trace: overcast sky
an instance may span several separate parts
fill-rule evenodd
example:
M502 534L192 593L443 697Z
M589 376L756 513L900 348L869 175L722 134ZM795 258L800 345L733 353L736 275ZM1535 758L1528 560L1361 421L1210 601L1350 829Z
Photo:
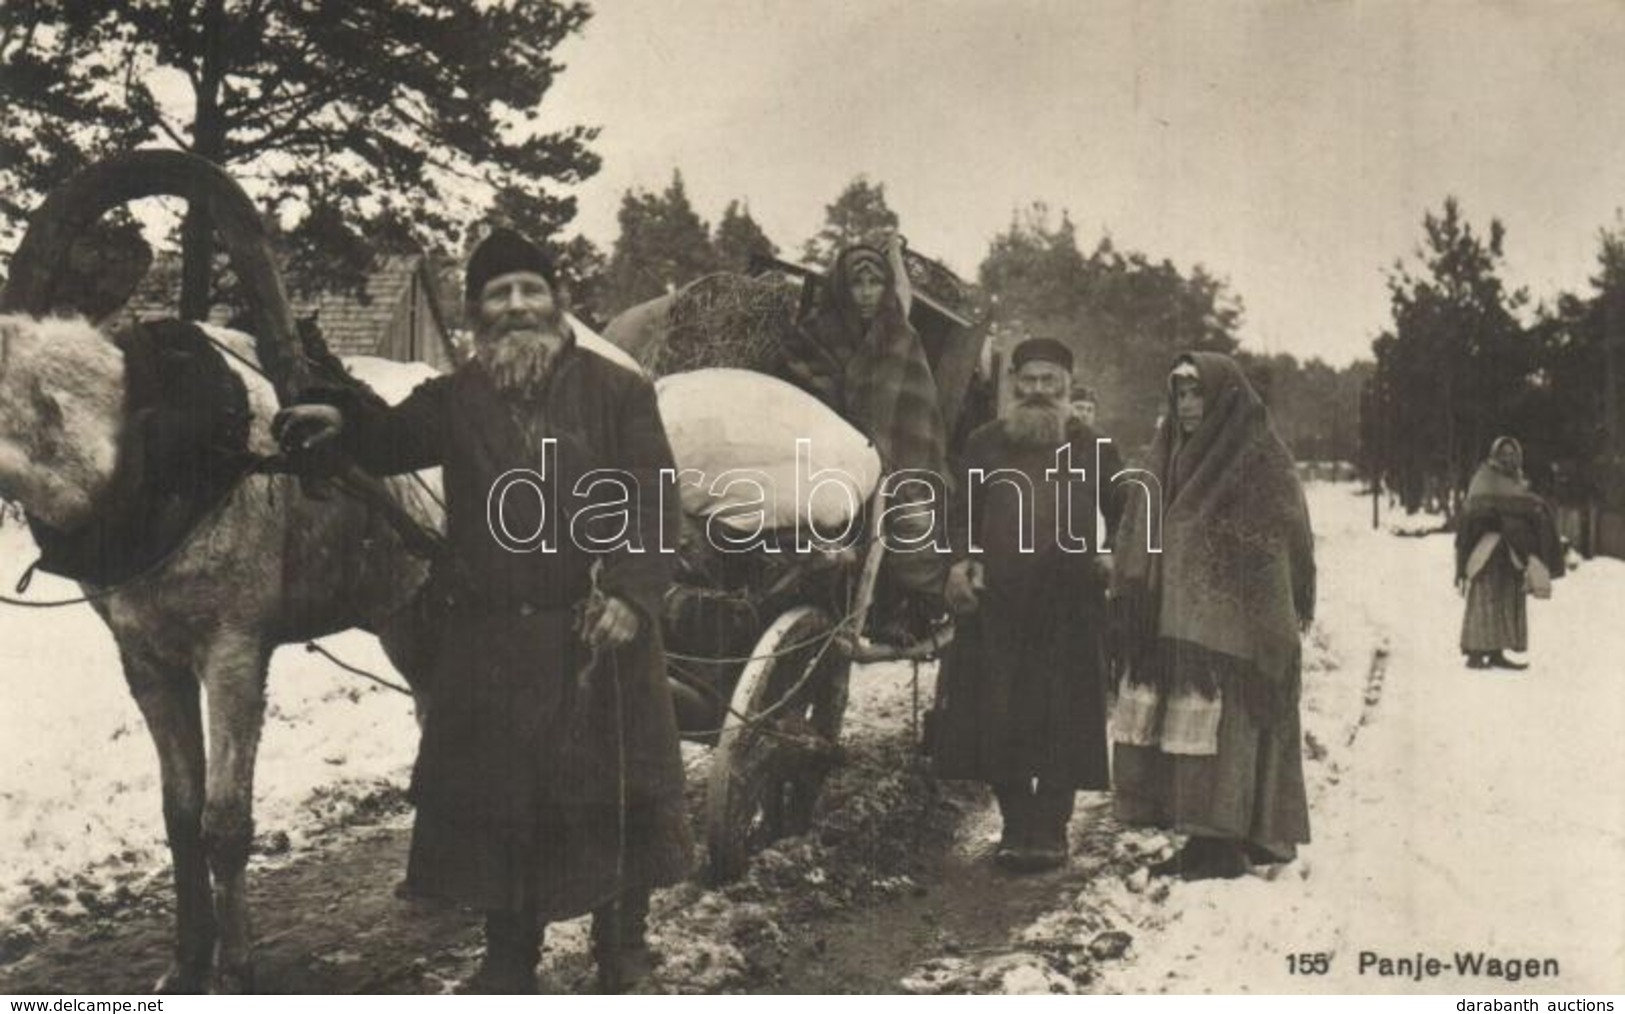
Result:
M1417 246L1422 214L1454 193L1477 225L1496 215L1508 226L1508 275L1538 298L1586 286L1601 229L1625 202L1625 6L1616 2L1110 3L1028 0L594 0L595 17L561 53L569 68L548 100L557 121L599 124L603 171L580 190L580 229L607 249L616 235L615 212L627 187L659 190L680 168L698 210L713 225L728 200L741 197L777 244L793 251L821 225L823 207L859 172L883 184L912 244L970 276L1015 209L1038 199L1071 213L1086 249L1100 237L1227 278L1245 304L1244 344L1342 363L1363 355L1388 314L1382 269Z

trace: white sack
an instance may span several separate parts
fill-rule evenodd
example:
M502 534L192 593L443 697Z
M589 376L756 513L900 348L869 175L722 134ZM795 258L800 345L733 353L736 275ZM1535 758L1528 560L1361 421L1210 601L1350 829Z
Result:
M799 499L802 518L827 537L840 534L850 516L864 505L880 479L880 457L866 437L813 396L777 378L747 370L712 368L669 375L656 382L659 406L678 468L696 470L704 477L680 476L682 508L692 517L711 518L739 532L796 527ZM798 495L797 440L807 440L802 462ZM730 484L730 477L750 480Z

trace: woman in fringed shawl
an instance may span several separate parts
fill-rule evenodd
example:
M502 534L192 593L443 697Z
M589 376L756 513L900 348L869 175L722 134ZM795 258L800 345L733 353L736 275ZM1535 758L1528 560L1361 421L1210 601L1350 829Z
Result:
M1562 576L1564 565L1552 517L1544 501L1530 492L1522 471L1523 451L1516 439L1504 436L1493 442L1489 455L1472 480L1456 537L1456 582L1466 599L1460 646L1470 668L1526 669L1528 664L1508 660L1504 651L1526 652L1528 648L1526 588L1534 588L1539 595L1549 594L1551 578Z
M1157 481L1137 489L1115 543L1114 600L1126 636L1125 667L1113 720L1116 814L1127 823L1165 826L1190 837L1181 852L1156 870L1193 879L1240 876L1252 862L1288 862L1309 835L1298 717L1301 668L1300 634L1314 615L1313 539L1303 493L1289 452L1275 433L1265 407L1232 358L1207 352L1181 355L1169 379L1169 409L1159 425L1148 464ZM1148 552L1156 533L1160 514L1161 553Z
M919 337L907 319L908 292L899 243L895 238L889 254L869 245L853 245L840 252L827 276L821 304L784 344L778 373L832 407L873 441L887 473L909 472L931 483L937 507L945 506L946 434L936 384ZM923 514L893 511L895 522L882 581L925 603L933 616L941 612L940 596L947 565L932 543L908 552L899 547L927 542ZM894 500L920 504L926 497L921 484L915 481L898 487Z

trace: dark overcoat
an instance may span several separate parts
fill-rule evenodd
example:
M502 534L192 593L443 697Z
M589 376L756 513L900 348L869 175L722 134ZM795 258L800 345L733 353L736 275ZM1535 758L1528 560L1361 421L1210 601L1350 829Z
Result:
M345 413L343 444L363 467L383 475L443 465L448 552L436 565L426 615L437 627L428 708L410 796L418 809L407 882L413 891L487 909L537 907L545 918L568 918L609 900L622 885L659 886L685 877L692 857L682 799L684 782L673 705L666 681L658 618L672 563L661 536L675 547L681 514L671 482L673 460L649 380L569 341L558 354L541 398L521 406L499 392L477 361L424 383L393 409L342 392L333 396ZM578 675L595 660L579 635L579 608L592 589L592 565L600 563L599 589L634 606L642 622L635 642L598 660L585 682Z
M1056 448L1023 446L1008 438L1003 421L990 422L971 433L962 456L951 535L957 557L981 560L987 581L976 611L958 621L956 637L942 664L930 746L940 777L1000 783L1039 777L1057 788L1100 789L1108 787L1104 670L1105 582L1096 555L1096 435L1079 421L1068 427L1072 467L1084 469L1085 479L1063 477L1057 466ZM1116 498L1106 497L1100 505L1108 533L1117 523Z

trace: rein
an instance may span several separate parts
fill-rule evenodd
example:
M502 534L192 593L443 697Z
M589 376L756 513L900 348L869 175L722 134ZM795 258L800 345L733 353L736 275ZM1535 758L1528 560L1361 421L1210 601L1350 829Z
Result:
M0 605L34 609L62 608L96 602L135 586L159 573L190 547L204 530L220 517L246 480L254 474L285 474L288 470L281 467L285 460L281 454L269 455L250 455L248 462L232 479L214 504L198 518L183 538L153 561L128 577L103 585L96 585L80 596L46 601L32 600L18 597L26 592L39 565L37 560L26 569L14 586L15 595L0 594ZM313 640L304 644L307 652L318 653L343 670L409 696L412 692L403 686L343 662ZM219 353L270 383L270 378L261 367L206 331L199 329L198 333ZM370 505L370 500L336 478L332 484L342 493L364 506ZM416 472L411 475L424 493L444 512L444 501ZM427 538L439 535L420 525ZM0 345L0 356L10 351Z
M59 608L91 603L128 589L160 571L191 545L201 531L218 518L249 476L258 473L278 474L274 467L281 459L280 455L257 457L233 482L226 492L206 514L202 516L183 540L147 567L127 579L97 588L78 597L46 601L31 600L0 594L0 605L38 609ZM402 685L343 661L314 639L304 644L305 651L320 655L340 669L406 696L413 696L412 691ZM19 595L27 591L38 565L38 560L26 569L13 590Z
M59 608L98 601L151 577L170 563L192 544L200 532L219 517L249 475L270 471L269 465L279 459L275 456L260 456L254 458L236 477L214 505L198 519L184 538L150 564L128 578L95 589L79 597L47 601L28 600L0 594L0 605L28 608ZM24 572L13 588L17 596L26 593L39 563L36 559Z

